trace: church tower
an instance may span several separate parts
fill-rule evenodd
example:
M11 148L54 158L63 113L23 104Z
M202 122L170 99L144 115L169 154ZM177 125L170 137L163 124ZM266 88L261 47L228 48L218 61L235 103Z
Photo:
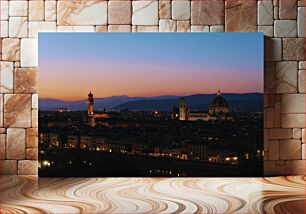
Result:
M186 102L185 98L180 98L179 103L179 120L186 120L186 113L187 109Z
M90 93L88 95L88 99L87 103L88 109L88 115L93 115L94 113L94 107L93 109L94 103L93 95L90 90Z

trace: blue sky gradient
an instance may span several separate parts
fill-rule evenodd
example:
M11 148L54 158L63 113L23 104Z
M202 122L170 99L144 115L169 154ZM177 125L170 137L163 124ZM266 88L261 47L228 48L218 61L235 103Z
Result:
M212 93L219 88L225 92L263 92L263 33L258 33L39 33L39 47L40 95L45 98L77 99L90 89L96 91L96 96L101 97L116 95L142 96L165 95L186 95L192 93ZM53 89L56 81L57 89ZM76 85L81 90L75 90Z

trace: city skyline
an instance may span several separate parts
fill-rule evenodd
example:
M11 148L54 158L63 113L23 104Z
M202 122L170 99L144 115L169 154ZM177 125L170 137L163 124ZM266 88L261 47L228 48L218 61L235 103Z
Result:
M123 33L72 33L41 33L39 37L39 88L40 98L49 98L65 100L82 100L90 90L99 98L124 95L131 96L142 96L146 97L168 95L184 96L194 94L215 94L219 88L222 93L238 93L263 92L263 35L259 33L225 33L204 34L200 33L186 34L167 34L145 33L141 34Z

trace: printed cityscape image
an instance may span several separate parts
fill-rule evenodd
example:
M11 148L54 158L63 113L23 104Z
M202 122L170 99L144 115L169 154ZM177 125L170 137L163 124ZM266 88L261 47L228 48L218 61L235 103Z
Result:
M103 177L116 176L166 177L221 176L262 176L263 172L263 35L258 33L92 33L40 33L39 38L39 177L80 177L99 176Z

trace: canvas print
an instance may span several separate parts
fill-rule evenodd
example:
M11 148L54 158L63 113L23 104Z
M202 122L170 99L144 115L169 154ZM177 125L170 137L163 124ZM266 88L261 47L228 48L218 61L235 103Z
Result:
M263 33L39 33L39 176L45 177L74 176L78 177L95 176L105 177L109 176L174 177L199 176L262 176L263 169Z

